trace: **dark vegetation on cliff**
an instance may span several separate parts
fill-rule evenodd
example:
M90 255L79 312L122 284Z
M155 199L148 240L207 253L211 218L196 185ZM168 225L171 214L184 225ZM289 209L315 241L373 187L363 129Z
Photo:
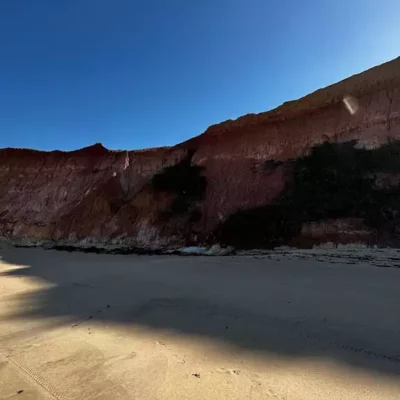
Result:
M312 149L308 156L286 162L290 175L288 185L282 194L273 204L246 210L241 210L230 216L219 228L215 235L222 243L232 245L238 248L267 248L290 243L295 238L300 236L302 224L331 218L352 217L361 218L375 233L377 243L394 244L400 237L400 185L378 185L377 180L379 174L400 174L400 141L392 141L380 148L369 150L357 148L355 140L344 143L325 143ZM268 161L267 166L275 164Z
M183 214L190 211L189 221L194 222L201 218L201 212L192 206L197 201L202 200L206 190L207 182L206 177L202 174L204 167L193 165L192 162L194 151L190 151L184 159L178 163L172 166L164 168L163 171L153 176L152 181L152 186L155 191L162 192L173 193L175 197L169 209L162 215L166 218L170 218L174 216Z

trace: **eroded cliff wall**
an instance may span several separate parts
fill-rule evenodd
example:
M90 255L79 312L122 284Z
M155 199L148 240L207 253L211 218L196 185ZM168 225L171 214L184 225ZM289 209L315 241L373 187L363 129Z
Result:
M400 168L396 162L399 155L397 142L400 138L400 62L399 58L265 113L249 115L211 127L201 135L174 147L134 151L109 151L99 144L72 152L45 152L23 149L0 149L0 236L5 240L25 244L46 244L117 247L126 246L137 248L156 249L205 242L221 241L239 247L265 247L283 244L308 245L330 240L338 242L358 241L396 243L397 229L398 179ZM355 201L354 187L358 188L358 197L369 198L363 202ZM320 211L314 213L307 204ZM345 174L349 179L340 179Z

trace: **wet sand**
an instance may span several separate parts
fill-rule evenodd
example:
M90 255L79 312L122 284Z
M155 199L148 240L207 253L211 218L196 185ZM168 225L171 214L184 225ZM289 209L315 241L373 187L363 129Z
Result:
M5 248L0 251L0 399L39 399L230 399L400 399L400 269L378 267L391 264L389 256L386 264L374 262L373 258L353 259L348 264L345 257L333 258L285 254L227 257L129 256L74 253L28 249Z

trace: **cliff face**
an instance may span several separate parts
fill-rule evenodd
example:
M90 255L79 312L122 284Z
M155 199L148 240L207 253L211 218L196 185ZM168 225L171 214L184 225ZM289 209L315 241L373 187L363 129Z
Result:
M209 241L219 241L241 247L263 247L284 244L307 245L326 241L347 242L356 241L397 243L397 213L400 219L399 157L400 123L400 58L265 113L246 116L211 127L201 135L174 147L134 151L109 151L99 144L72 152L45 152L22 149L0 149L0 236L4 239L27 244L55 243L59 245L127 246L139 248L156 249Z

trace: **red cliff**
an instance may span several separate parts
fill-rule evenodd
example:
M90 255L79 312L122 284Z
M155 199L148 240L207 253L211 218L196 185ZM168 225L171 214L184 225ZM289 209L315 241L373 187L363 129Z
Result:
M309 156L314 148L325 143L339 144L354 141L352 157L358 156L357 149L368 149L368 157L383 145L400 140L400 58L392 61L264 113L245 116L213 126L201 135L174 147L134 151L109 151L100 144L71 152L46 152L23 149L0 149L0 236L4 240L22 244L48 244L80 246L123 247L157 249L214 240L220 240L240 246L238 235L246 236L248 232L236 232L235 239L225 232L240 228L232 219L235 214L249 210L265 213L265 208L291 196L292 201L297 201L293 194L299 185L293 181L297 167L293 160L302 160ZM380 230L362 212L354 210L361 207L375 209L372 203L354 205L341 198L340 205L318 214L309 213L300 222L301 228L287 232L292 220L283 215L285 233L277 244L303 242L298 238L308 238L312 242L365 240L374 241L395 237L397 233L386 226ZM375 167L373 187L367 194L375 198L378 179L382 188L396 188L400 171L383 166L379 171ZM270 244L268 227L254 246ZM341 189L337 181L333 191ZM305 190L311 187L302 181Z

